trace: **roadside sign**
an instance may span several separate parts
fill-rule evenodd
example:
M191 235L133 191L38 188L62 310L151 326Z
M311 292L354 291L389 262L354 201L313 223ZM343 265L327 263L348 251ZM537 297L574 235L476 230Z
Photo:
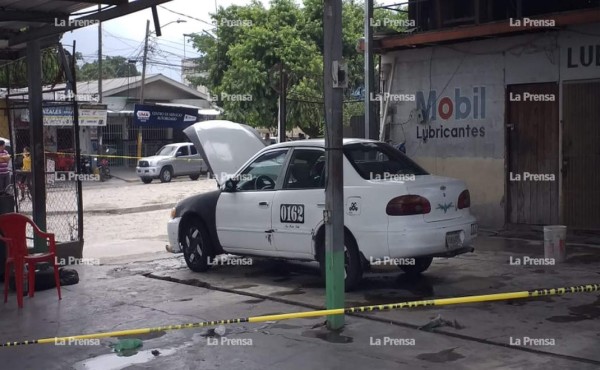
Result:
M133 123L140 126L163 127L186 127L198 121L198 109L193 108L170 106L151 105L141 104L135 104Z

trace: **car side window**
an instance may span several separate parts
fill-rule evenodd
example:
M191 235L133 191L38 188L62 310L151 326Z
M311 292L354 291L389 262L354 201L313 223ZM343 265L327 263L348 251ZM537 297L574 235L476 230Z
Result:
M198 153L195 147L196 146L191 145L190 148L191 155L197 155Z
M323 150L299 149L295 149L292 155L283 185L283 189L307 189L324 188L324 179L325 155Z
M237 191L257 191L274 190L277 179L282 170L283 165L285 161L288 150L286 149L266 152L257 158L238 175L239 181L237 185Z
M178 148L176 155L177 157L181 156L185 156L189 155L188 147L186 146L182 146Z

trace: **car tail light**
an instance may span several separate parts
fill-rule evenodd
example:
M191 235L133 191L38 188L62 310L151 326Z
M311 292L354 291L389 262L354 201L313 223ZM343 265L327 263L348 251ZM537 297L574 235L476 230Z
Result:
M414 215L421 214L428 214L431 210L431 205L427 199L418 195L404 195L392 199L387 205L386 210L387 215L396 216Z
M459 196L458 201L458 209L470 208L470 194L468 190L464 190Z

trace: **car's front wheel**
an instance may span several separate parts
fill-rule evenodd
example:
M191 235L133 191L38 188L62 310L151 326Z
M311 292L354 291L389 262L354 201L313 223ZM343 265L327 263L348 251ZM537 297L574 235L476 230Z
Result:
M350 291L356 288L361 281L363 272L361 262L360 253L358 247L350 235L346 231L344 239L344 248L345 290ZM325 242L323 238L321 247L319 250L318 260L322 276L324 280L326 275L325 250Z
M432 262L433 258L431 257L420 257L418 258L414 258L414 264L405 264L399 265L399 268L403 270L406 274L411 275L417 275L427 270L430 266Z
M154 180L150 177L142 177L141 179L144 184L149 184Z
M193 174L195 175L191 175L189 176L192 181L195 181L199 179L200 175L201 174Z
M173 176L172 169L169 167L165 167L161 170L159 178L161 182L164 183L170 182L172 179L172 174Z
M210 262L213 257L210 244L210 239L206 230L202 222L196 219L192 219L185 222L182 226L180 241L184 258L188 267L193 271L198 272L203 272L208 270L211 266Z

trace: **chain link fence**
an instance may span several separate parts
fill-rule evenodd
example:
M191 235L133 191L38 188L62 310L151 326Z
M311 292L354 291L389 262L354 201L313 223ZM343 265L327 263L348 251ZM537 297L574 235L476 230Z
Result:
M55 234L57 244L76 242L80 241L79 218L81 214L78 209L78 183L72 174L77 173L76 134L74 126L44 125L44 131L46 218L46 231ZM13 183L16 211L29 217L33 217L33 198L36 190L32 182L32 168L31 159L27 153L33 144L30 137L29 116L26 105L21 104L11 107L10 125L13 138L12 146L13 152ZM66 106L70 103L63 102L59 104L44 102L44 107L51 107Z

